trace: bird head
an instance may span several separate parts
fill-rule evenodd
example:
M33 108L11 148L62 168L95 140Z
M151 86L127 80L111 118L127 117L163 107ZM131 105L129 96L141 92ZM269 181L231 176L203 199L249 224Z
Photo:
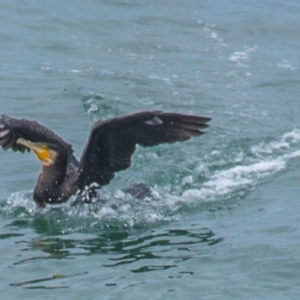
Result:
M43 166L47 166L47 167L52 165L56 162L60 152L57 146L49 143L36 143L26 140L20 137L17 141L18 144L20 144L33 151L41 162L42 162Z

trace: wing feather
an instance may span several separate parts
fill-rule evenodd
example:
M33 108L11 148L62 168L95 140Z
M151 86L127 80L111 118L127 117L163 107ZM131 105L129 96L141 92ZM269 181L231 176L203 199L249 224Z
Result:
M10 148L15 151L19 151L23 152L27 149L22 145L15 143L19 138L23 138L31 141L32 142L45 142L55 144L59 146L64 147L69 153L73 152L71 145L66 142L52 131L46 127L38 123L38 122L25 119L19 119L11 117L6 115L2 115L0 119L0 146L5 150Z
M94 182L98 183L101 186L108 184L110 180L114 177L114 173L129 167L131 163L131 157L135 150L137 144L146 147L157 145L163 143L173 143L179 141L185 141L194 136L198 136L204 133L202 130L208 127L207 123L212 119L194 115L188 115L176 113L168 113L160 111L146 111L102 121L99 121L94 124L87 144L80 161L79 168L78 186L81 188Z

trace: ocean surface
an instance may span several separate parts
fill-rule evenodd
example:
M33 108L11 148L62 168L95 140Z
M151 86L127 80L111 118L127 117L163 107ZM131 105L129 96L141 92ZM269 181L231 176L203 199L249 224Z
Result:
M32 198L32 192L41 169L39 162L32 153L23 154L0 150L0 299L156 299L273 299L300 299L300 28L300 2L296 0L251 1L241 0L162 0L158 1L124 0L5 1L0 0L0 113L37 120L50 128L74 145L76 156L80 156L94 121L143 110L161 110L204 115L213 118L205 134L186 142L147 148L138 147L133 157L131 169L118 173L110 185L98 191L104 202L73 206L69 203L38 209ZM155 198L142 200L133 199L120 190L136 182L143 182L151 188Z

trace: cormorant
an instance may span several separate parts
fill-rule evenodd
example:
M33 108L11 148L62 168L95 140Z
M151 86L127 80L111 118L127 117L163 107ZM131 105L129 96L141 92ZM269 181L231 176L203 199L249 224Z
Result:
M201 116L159 111L145 111L100 121L93 124L87 144L80 160L77 160L73 153L72 145L65 141L49 129L35 121L14 118L3 114L0 120L0 144L4 150L11 149L15 151L33 151L42 163L42 171L38 178L33 195L35 202L42 207L48 203L52 204L65 202L73 195L84 190L86 186L96 183L98 188L108 184L113 179L115 172L128 168L131 163L131 157L135 150L137 144L146 147L164 143L170 143L187 140L193 136L203 135L202 129L206 128L210 118Z

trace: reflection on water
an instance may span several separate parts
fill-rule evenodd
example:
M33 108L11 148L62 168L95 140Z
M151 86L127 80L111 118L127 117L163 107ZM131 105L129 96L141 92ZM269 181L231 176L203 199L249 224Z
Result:
M37 279L31 280L26 281L17 283L11 283L10 286L18 287L21 286L25 286L29 284L34 284L47 281L52 280L63 278L66 276L60 275L55 275L50 277ZM53 287L55 286L50 287L42 286L33 286L29 287L25 287L28 289L36 289L40 288L49 289L64 288L68 288L68 286L61 286Z
M171 260L175 263L168 266L164 264L160 265L144 265L136 269L130 270L133 272L144 272L167 269L172 267L176 267L176 263L193 258L193 245L202 243L208 246L221 242L223 238L216 238L214 232L207 228L192 230L173 229L160 232L154 231L147 235L137 238L130 238L116 243L113 248L115 252L120 253L118 257L110 258L108 259L112 262L103 266L112 267L124 264L129 264L137 261L150 260L158 259Z
M14 267L24 266L39 265L41 261L52 260L71 260L94 255L105 255L100 257L102 267L109 268L127 268L129 272L136 273L165 270L179 266L181 262L186 261L199 255L206 254L211 251L211 247L223 241L223 237L217 237L211 229L207 228L199 228L196 224L190 225L188 229L178 229L174 228L166 230L154 229L145 233L131 232L123 230L109 230L98 235L79 233L75 233L53 236L39 233L38 237L30 240L24 240L21 233L8 233L0 235L0 238L19 237L22 238L14 244L21 247L17 260L13 263ZM39 278L27 279L23 281L9 283L11 286L35 289L42 288L46 289L67 288L65 281L58 285L52 286L48 286L46 282L50 282L64 280L70 277L81 276L85 276L88 272L81 272L71 274L56 274ZM21 232L26 226L26 221L19 220L5 226L6 230L19 228ZM40 228L41 224L41 218L38 218L30 224ZM192 275L190 271L178 270L179 276L186 272Z

